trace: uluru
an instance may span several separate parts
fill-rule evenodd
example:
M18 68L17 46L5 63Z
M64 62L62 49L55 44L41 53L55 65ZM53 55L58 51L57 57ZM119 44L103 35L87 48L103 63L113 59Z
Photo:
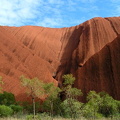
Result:
M19 76L24 75L30 78L37 77L45 82L52 82L61 87L63 82L62 77L64 74L68 74L70 73L74 75L76 79L74 86L82 90L83 94L87 94L90 90L94 90L98 92L105 91L115 98L115 99L120 100L120 56L120 17L110 17L104 18L100 17L96 17L85 22L79 25L71 27L57 28L53 28L34 26L8 27L10 26L0 26L0 74L3 78L4 83L3 88L6 91L14 93L17 100L24 100L26 99L24 90L21 86Z

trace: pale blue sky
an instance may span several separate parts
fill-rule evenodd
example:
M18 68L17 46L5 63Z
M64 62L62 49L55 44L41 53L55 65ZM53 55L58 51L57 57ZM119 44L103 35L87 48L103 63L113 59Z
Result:
M120 0L0 0L0 25L14 26L18 26L31 25L48 27L52 27L56 28L56 27L60 28L61 27L68 27L77 25L90 19L94 17L107 17L120 16Z

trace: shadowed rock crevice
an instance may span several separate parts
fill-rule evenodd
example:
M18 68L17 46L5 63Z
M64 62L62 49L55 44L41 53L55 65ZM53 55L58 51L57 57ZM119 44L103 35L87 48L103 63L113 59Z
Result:
M65 37L69 36L68 41L65 47L64 46L64 51L61 57L60 61L60 65L58 66L55 79L57 79L60 87L61 85L62 87L62 75L71 73L71 70L70 72L72 65L73 60L72 62L72 56L74 51L77 47L78 46L80 41L80 37L82 33L83 29L83 26L76 26L74 30L70 36L69 35L69 29L67 32L64 37ZM62 51L62 48L61 49Z

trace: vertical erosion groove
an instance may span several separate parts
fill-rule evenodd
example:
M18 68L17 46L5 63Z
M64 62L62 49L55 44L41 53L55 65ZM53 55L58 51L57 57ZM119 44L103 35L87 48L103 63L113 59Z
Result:
M59 56L60 60L60 65L58 66L55 79L58 80L58 81L61 87L62 83L62 76L63 74L67 74L71 72L70 71L72 66L72 56L74 51L77 47L79 44L80 40L80 36L82 32L83 27L81 26L77 26L73 28L67 28L67 32L66 30L64 34L63 35L63 37L61 43L62 41L61 51L62 49L61 59ZM66 41L67 39L67 43ZM72 29L74 30L71 30Z
M112 22L109 18L104 18L109 21L113 29L117 36L118 36L118 33L114 26Z

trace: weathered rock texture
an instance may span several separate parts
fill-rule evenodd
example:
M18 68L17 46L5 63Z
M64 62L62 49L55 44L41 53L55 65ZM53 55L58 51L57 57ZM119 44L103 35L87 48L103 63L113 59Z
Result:
M18 100L24 100L26 99L24 90L20 84L19 76L24 75L31 78L36 77L46 82L53 82L62 86L62 80L61 76L64 74L71 73L75 75L76 79L75 86L81 89L85 94L91 90L102 91L106 91L116 99L120 99L120 88L119 90L120 82L120 35L119 37L120 31L120 17L102 18L94 18L83 23L77 26L72 27L68 28L48 28L33 26L11 27L4 26L0 26L0 75L3 76L4 86L3 85L4 90L11 92L15 94Z

